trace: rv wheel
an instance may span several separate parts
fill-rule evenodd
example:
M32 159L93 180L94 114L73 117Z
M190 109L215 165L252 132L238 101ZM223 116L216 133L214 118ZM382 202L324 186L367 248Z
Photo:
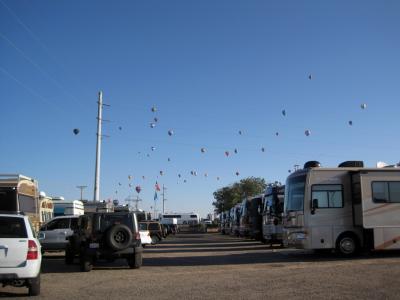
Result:
M338 239L336 245L336 250L342 255L347 257L350 256L355 255L358 251L358 245L357 238L352 234L342 234Z

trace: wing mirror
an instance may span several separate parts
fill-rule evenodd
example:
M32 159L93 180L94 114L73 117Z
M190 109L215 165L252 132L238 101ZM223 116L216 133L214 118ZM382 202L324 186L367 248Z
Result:
M312 202L311 210L311 214L315 214L315 210L318 208L318 199L313 199Z
M45 239L45 233L43 232L39 232L38 237L39 240L41 240Z

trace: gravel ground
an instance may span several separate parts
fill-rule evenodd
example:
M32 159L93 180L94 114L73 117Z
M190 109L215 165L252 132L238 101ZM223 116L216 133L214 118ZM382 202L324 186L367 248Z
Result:
M114 263L100 263L89 273L80 273L78 265L65 266L62 253L50 253L45 256L42 266L42 288L41 299L72 299L76 298L97 299L215 299L262 299L283 297L293 299L400 299L400 252L367 254L351 259L343 259L330 254L316 254L299 250L272 248L255 241L239 239L218 234L181 234L174 237L169 237L159 245L147 247L144 253L144 266L138 270L130 270L123 259ZM0 297L20 297L26 295L27 288L0 287Z

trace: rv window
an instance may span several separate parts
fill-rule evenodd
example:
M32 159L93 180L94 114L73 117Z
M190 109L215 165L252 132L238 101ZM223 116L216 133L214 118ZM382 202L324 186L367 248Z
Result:
M21 194L18 195L19 209L21 212L34 213L36 212L35 198Z
M372 183L372 187L373 201L377 203L400 203L400 182L396 182L392 181L393 182L374 182Z
M318 208L339 208L343 207L342 186L340 185L313 185L312 188L312 197L311 201L314 199L318 199Z
M17 199L16 189L14 188L0 188L0 211L18 211L16 197Z

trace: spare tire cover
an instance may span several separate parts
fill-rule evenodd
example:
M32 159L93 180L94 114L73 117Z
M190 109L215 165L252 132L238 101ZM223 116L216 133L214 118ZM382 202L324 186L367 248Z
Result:
M112 249L115 250L122 250L128 248L132 242L133 238L133 235L131 231L128 226L121 224L117 224L115 225L114 225L106 232L105 239L106 244Z

